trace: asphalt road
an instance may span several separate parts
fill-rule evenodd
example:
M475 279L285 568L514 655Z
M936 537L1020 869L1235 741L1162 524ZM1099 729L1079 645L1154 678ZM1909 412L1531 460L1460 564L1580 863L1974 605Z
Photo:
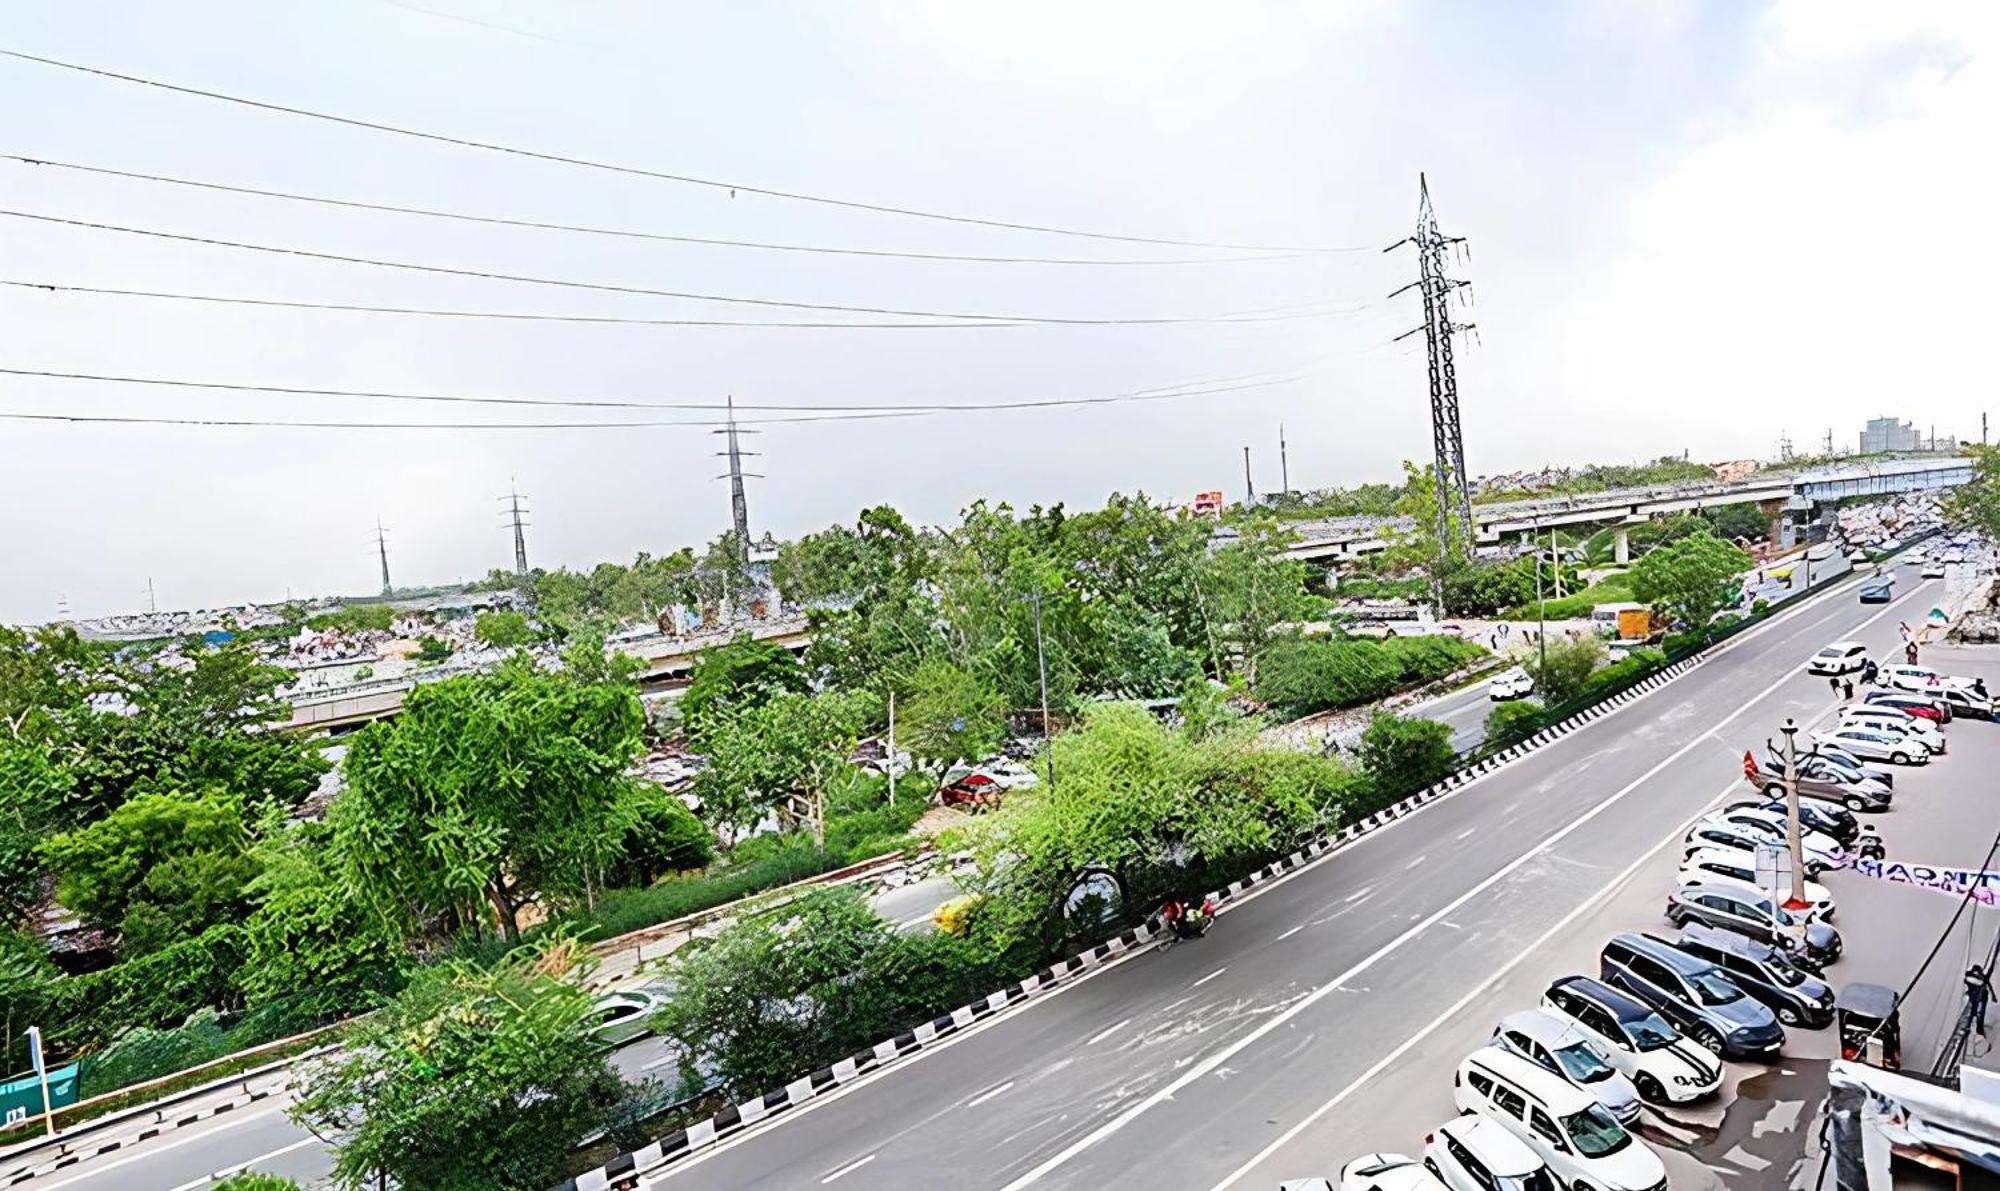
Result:
M1740 787L1739 755L1789 715L1809 719L1827 707L1825 683L1801 673L1802 661L1828 641L1858 637L1884 652L1897 642L1896 621L1927 611L1926 585L1909 573L1889 606L1858 606L1851 588L1827 594L1738 639L1731 649L1683 678L1260 893L1231 911L1206 939L1112 967L667 1171L648 1185L709 1188L941 1188L1270 1187L1278 1178L1328 1173L1361 1149L1409 1147L1432 1119L1408 1113L1376 1089L1495 983L1575 925L1703 807ZM1305 1150L1335 1118L1354 1131L1337 1149ZM1448 1086L1449 1067L1429 1062L1415 1079Z
M1484 728L1486 717L1495 705L1488 695L1488 683L1483 680L1464 689L1443 696L1413 709L1411 714L1446 724L1452 731L1451 744L1456 751L1463 752L1477 746L1484 738Z

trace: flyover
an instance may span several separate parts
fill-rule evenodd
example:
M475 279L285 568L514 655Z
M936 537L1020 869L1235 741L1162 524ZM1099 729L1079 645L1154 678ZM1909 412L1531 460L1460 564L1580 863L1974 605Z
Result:
M1758 503L1772 522L1774 544L1791 544L1784 536L1787 513L1807 513L1816 505L1838 500L1950 488L1970 480L1974 469L1970 458L1946 457L1858 463L1754 477L1745 480L1626 489L1563 497L1473 505L1474 541L1493 545L1509 535L1573 525L1631 525L1669 514L1744 503ZM1290 557L1311 561L1338 560L1387 549L1394 537L1418 528L1410 517L1346 517L1293 523L1300 540L1287 550ZM1619 561L1625 561L1621 533Z

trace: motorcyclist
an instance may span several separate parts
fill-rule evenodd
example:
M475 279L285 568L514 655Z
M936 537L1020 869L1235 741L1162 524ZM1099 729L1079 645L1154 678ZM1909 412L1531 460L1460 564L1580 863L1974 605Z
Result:
M1182 903L1177 900L1173 903L1180 909L1171 924L1182 938L1194 938L1204 934L1214 917L1216 908L1213 898L1204 898L1198 901Z

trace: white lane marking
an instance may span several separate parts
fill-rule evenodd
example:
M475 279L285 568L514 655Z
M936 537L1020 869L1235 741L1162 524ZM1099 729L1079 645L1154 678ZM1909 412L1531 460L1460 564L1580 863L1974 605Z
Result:
M149 1159L166 1150L205 1140L247 1121L263 1118L282 1111L282 1106L275 1106L247 1114L226 1113L215 1119L223 1123L216 1127L160 1144L147 1144L142 1152L135 1152L129 1156L94 1166L62 1181L42 1185L38 1191L51 1191L96 1177L107 1171Z
M866 1165L874 1160L876 1155L872 1153L860 1159L836 1170L820 1180L822 1185L828 1184Z
M1289 929L1278 936L1276 941L1282 941L1295 935L1305 928L1305 924L1300 924Z
M967 1102L967 1108L975 1107L1005 1093L1015 1086L1015 1081L1009 1080L976 1096Z
M1469 837L1478 831L1478 827L1471 827L1457 834L1454 839L1461 841Z
M1698 732L1682 746L1631 781L1427 917L1416 922L1380 948L1252 1030L1198 1063L1191 1064L1180 1076L1004 1186L1001 1191L1021 1191L1157 1106L1332 993L1338 986L1364 972L1473 899L1585 825L1696 748L1708 744L1707 735L1722 728L1798 676L1796 668L1789 667L1780 676L1707 729ZM1851 631L1857 633L1909 598L1906 594Z
M1221 975L1228 970L1226 965L1199 979L1189 986L1191 988L1197 988Z
M831 1105L885 1077L905 1071L934 1056L1122 966L1124 962L1153 952L1138 948L1071 978L1042 996L1024 1000L917 1051L895 1063L877 1069L772 1119L766 1125L748 1128L721 1139L688 1158L662 1166L650 1174L642 1174L641 1191L654 1191L670 1180L781 1125ZM1464 792L1480 787L1490 778L1510 771L1505 765L1478 776L1436 800L1346 844L1331 848L1313 860L1222 905L1218 912L1226 915L1316 869L1333 857L1347 855L1353 848L1377 845L1405 824L1419 819L1422 812L1447 803ZM1821 608L1823 600L1850 586L1835 580L1838 587L1830 587L1720 645L1711 657L1720 656ZM1594 727L1650 701L1659 692L1673 689L1672 683L1663 683L1639 694L1586 726ZM1796 627L1810 629L1843 613L1837 606L1832 613ZM1376 891L1369 887L1346 898L1351 904L1368 899ZM1158 1012L1164 1014L1194 998L1184 996ZM1348 912L1344 909L1312 922L1315 926ZM1908 596L1884 608L1885 614Z
M1695 813L1571 911L1430 1022L1312 1112L1215 1185L1210 1191L1225 1191L1429 1036L1504 978L1510 971L1572 924L1577 918L1614 893L1642 867L1717 803L1728 797L1737 784L1733 781Z
M1404 866L1405 871L1411 870L1419 866L1427 859L1427 855L1420 854Z
M675 1061L676 1056L668 1054L645 1064L641 1067L641 1071L649 1071Z
M284 1147L217 1171L212 1174L175 1187L171 1191L190 1191L245 1172L257 1164L317 1143L321 1140L314 1136L308 1136Z
M1372 887L1365 887L1344 899L1344 903L1350 904L1366 898L1372 895L1374 891Z
M1089 1046L1093 1045L1126 1026L1132 1019L1128 1017L1102 1030L1087 1040L1084 1045Z

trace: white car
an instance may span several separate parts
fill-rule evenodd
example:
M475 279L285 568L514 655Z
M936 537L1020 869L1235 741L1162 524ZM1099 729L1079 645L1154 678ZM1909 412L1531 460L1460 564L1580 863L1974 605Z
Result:
M1935 694L1940 687L1952 687L1969 690L1973 686L1970 680L1944 675L1929 667L1899 664L1882 667L1878 675L1878 683L1907 691Z
M1582 975L1559 979L1544 992L1541 1008L1576 1025L1616 1069L1630 1078L1641 1097L1654 1104L1681 1104L1703 1099L1718 1092L1722 1078L1722 1064L1711 1052L1686 1039L1649 1006L1597 980Z
M1772 842L1783 843L1787 837L1787 818L1783 811L1756 806L1732 806L1707 814L1700 822L1730 824L1746 830L1760 833ZM1809 855L1819 854L1829 858L1838 858L1843 851L1839 842L1831 836L1802 825L1801 838L1802 846Z
M1896 708L1877 705L1861 704L1843 707L1839 714L1839 722L1842 727L1853 725L1891 733L1900 733L1918 740L1935 755L1943 755L1947 750L1944 734L1935 723Z
M1944 579L1946 572L1944 561L1933 560L1922 564L1919 574L1921 579Z
M1683 858L1678 876L1678 884L1725 884L1762 893L1772 892L1759 884L1754 860L1742 853L1715 849L1703 849ZM1835 914L1835 902L1830 892L1818 882L1806 879L1802 884L1802 891L1813 919L1830 923Z
M1509 1014L1496 1028L1491 1045L1523 1057L1591 1095L1623 1125L1632 1126L1641 1114L1641 1101L1629 1079L1609 1064L1598 1048L1567 1020L1537 1008Z
M1767 846L1785 846L1782 835L1775 839L1764 831L1733 823L1704 820L1690 829L1683 846L1683 858L1696 852L1709 849L1741 853L1754 868L1757 849ZM1827 869L1841 866L1840 858L1802 846L1807 877L1814 878Z
M1554 1191L1557 1185L1543 1160L1503 1126L1477 1114L1462 1116L1439 1126L1426 1136L1424 1167L1433 1178L1452 1191Z
M1454 1077L1453 1102L1463 1112L1478 1113L1502 1125L1542 1160L1560 1183L1572 1189L1603 1188L1621 1191L1651 1191L1666 1181L1665 1166L1648 1145L1628 1132L1594 1098L1523 1058L1485 1046L1462 1060Z
M1426 1169L1426 1164L1408 1156L1395 1153L1366 1154L1349 1162L1340 1171L1338 1191L1447 1191L1452 1186L1441 1181ZM1314 1178L1281 1182L1278 1191L1334 1191L1326 1180Z
M1834 676L1863 670L1868 660L1866 646L1860 642L1840 641L1827 646L1812 657L1807 664L1808 673L1824 676Z
M1519 668L1513 668L1497 676L1488 683L1488 696L1493 702L1522 698L1534 693L1533 681L1525 671Z
M1931 750L1921 742L1902 734L1895 734L1860 726L1837 726L1830 729L1814 732L1809 738L1814 744L1839 748L1864 759L1883 760L1900 765L1926 765L1931 757Z

